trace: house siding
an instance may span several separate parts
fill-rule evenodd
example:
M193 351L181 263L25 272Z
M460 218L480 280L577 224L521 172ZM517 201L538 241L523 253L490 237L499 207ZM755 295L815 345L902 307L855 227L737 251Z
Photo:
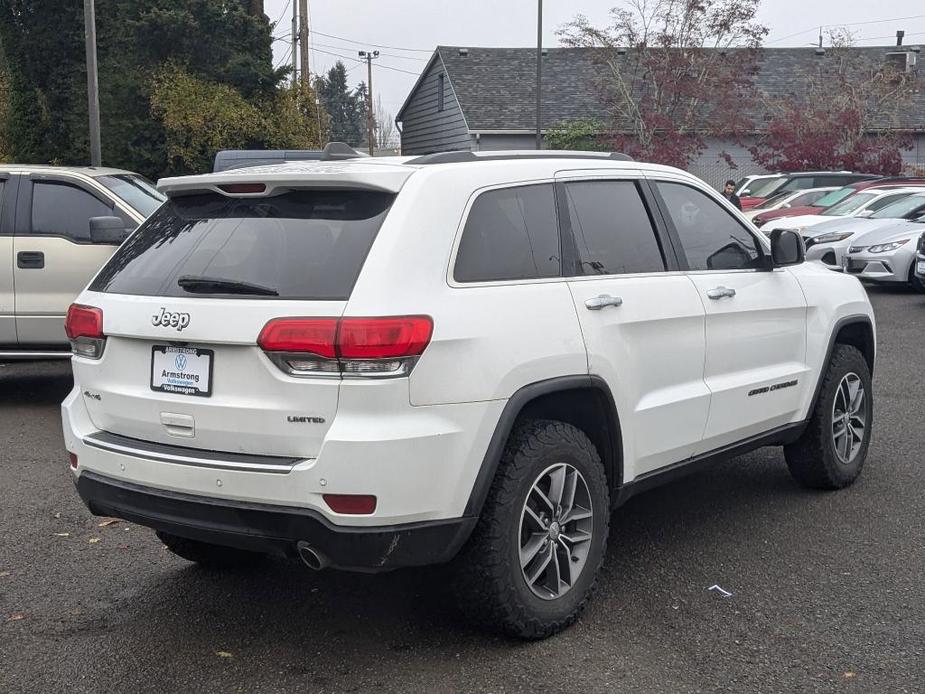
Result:
M473 149L473 141L452 85L451 79L446 70L441 58L437 56L410 97L402 112L402 124L401 145L402 153L408 155L426 154L440 151L469 150ZM438 111L440 74L446 75L444 82L444 110Z

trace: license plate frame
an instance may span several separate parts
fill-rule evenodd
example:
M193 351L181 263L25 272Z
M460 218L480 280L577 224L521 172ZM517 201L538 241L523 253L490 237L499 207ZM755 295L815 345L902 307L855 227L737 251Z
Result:
M214 350L188 347L176 345L161 344L152 346L150 376L150 387L152 391L196 397L211 397L213 390ZM164 373L164 365L170 364L168 355L173 355L175 371L170 372L173 376L157 375L156 371L159 367ZM204 375L206 380L206 389L201 389L197 375L201 379ZM161 355L162 364L159 364L158 355ZM176 377L178 376L189 376L189 378ZM190 368L191 364L195 364L195 368ZM201 362L205 358L205 365Z

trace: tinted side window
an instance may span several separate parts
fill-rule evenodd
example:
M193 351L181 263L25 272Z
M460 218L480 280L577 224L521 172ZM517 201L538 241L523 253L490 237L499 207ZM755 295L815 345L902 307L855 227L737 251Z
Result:
M478 197L472 206L462 234L453 277L460 282L515 280L554 277L560 275L560 252L554 190L551 183L507 188L485 192Z
M32 234L49 234L65 236L77 241L89 241L89 218L101 216L110 216L114 213L111 208L92 195L81 189L66 183L36 181L33 185L32 208Z
M579 266L576 270L577 275L604 275L659 272L667 268L650 218L635 183L627 181L586 181L565 184L568 212L577 252Z
M876 211L900 200L908 194L899 194L893 195L884 196L881 198L870 203L865 209L867 211Z
M725 270L757 268L761 266L762 253L755 237L717 202L701 191L686 185L659 181L657 186L666 204L669 215L677 231L691 270Z
M787 182L785 185L780 188L780 191L792 191L803 190L824 185L812 177L796 177Z

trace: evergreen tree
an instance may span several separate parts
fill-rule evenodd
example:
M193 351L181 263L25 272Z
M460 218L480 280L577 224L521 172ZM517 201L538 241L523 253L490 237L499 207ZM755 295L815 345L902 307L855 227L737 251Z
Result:
M139 171L153 177L179 172L168 165L164 124L152 116L152 94L157 76L168 65L206 82L228 85L251 106L261 107L279 98L278 86L288 70L272 68L271 29L268 19L254 11L255 2L248 0L96 0L103 162ZM88 135L82 2L53 0L0 0L0 46L5 54L10 78L10 112L6 130L14 158L23 162L88 163ZM261 147L268 138L255 133L248 144Z
M343 142L354 147L363 146L366 142L366 87L362 82L356 89L350 90L347 81L347 71L342 61L338 61L327 73L316 80L316 88L325 111L330 115L329 141Z

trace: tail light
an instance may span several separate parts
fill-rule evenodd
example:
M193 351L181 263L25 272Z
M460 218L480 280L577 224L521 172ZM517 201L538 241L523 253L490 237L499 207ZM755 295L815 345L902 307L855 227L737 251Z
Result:
M426 316L407 316L401 317L325 319L309 318L282 318L272 320L265 325L256 342L279 367L291 375L304 376L330 374L347 376L392 377L407 375L429 343L433 328L432 318Z
M103 313L101 309L95 307L73 304L68 309L65 324L65 331L70 341L73 354L79 356L91 359L99 359L102 355L106 340L103 331Z

